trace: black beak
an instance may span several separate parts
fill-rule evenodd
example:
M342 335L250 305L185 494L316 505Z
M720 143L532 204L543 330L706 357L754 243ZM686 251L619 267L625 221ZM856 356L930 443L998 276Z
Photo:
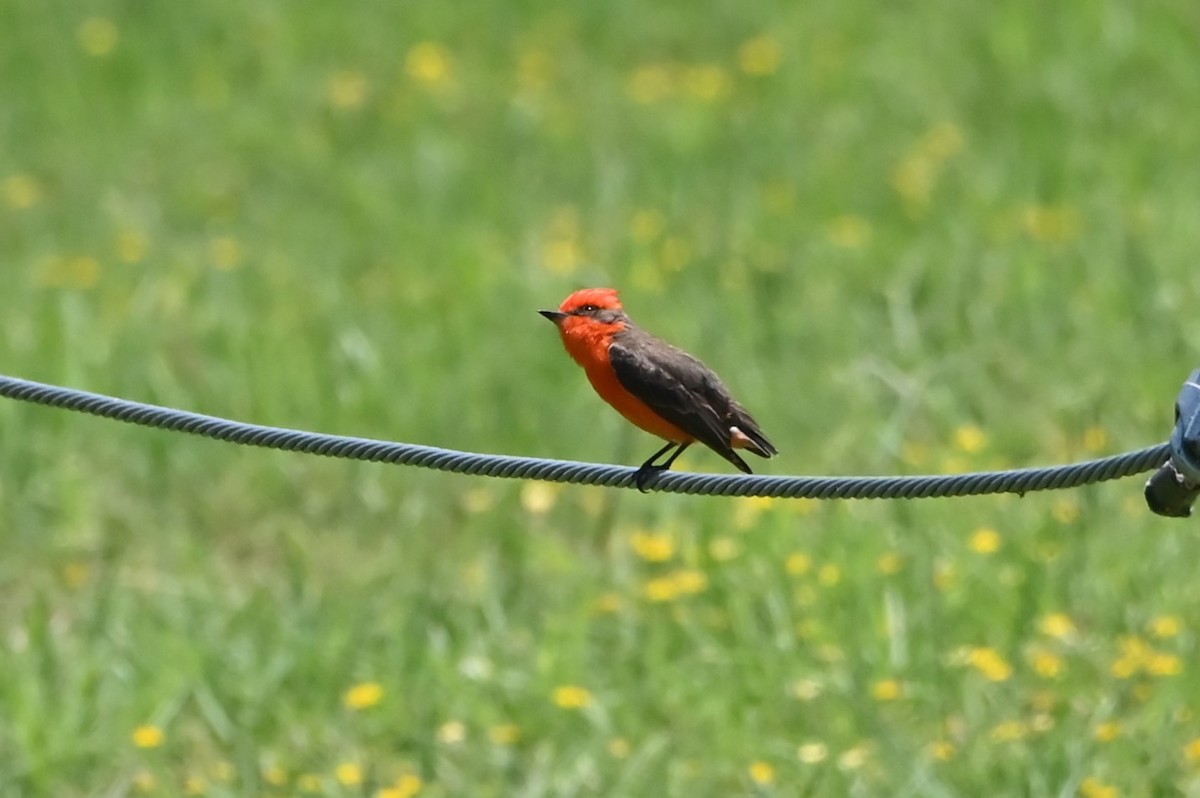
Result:
M555 310L539 310L538 312L543 316L558 325L562 320L566 318L568 314Z

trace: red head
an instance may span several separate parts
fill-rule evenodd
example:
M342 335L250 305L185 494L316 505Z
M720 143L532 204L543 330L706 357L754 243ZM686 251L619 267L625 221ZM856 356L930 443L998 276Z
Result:
M610 288L589 288L579 290L573 293L562 302L557 311L543 310L538 312L555 323L566 336L575 330L592 329L603 327L612 327L614 332L624 327L628 320L620 301L618 291Z
M585 288L574 292L561 303L559 310L565 313L574 313L590 306L603 310L622 310L623 307L619 299L619 291L611 288Z
M538 312L556 324L570 353L579 363L586 352L595 352L597 347L602 347L605 351L612 336L625 328L629 320L618 297L618 291L610 288L588 288L574 292L564 300L557 311L543 310Z

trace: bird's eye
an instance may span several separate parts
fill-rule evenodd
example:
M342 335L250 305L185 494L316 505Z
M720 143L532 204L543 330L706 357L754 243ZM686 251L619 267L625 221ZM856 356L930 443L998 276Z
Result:
M598 311L599 309L596 305L592 304L585 304L578 309L578 312L583 313L590 313Z

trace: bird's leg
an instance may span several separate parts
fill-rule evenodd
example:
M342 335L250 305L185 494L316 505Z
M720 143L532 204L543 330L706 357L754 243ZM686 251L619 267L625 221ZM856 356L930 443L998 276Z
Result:
M668 470L674 462L691 444L688 442L679 445L675 452L659 467L662 470Z
M635 474L635 484L641 492L646 493L646 482L652 474L667 470L690 444L690 442L677 445L679 446L663 464L657 464L653 462L677 444L670 442L645 461Z

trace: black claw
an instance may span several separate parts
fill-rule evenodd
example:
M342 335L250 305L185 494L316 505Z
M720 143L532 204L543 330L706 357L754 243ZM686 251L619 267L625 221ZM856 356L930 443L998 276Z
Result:
M667 467L657 465L645 464L638 469L635 475L635 484L639 491L643 493L649 493L646 484L650 478L668 469Z
M651 476L669 469L682 452L687 449L690 443L680 444L669 443L652 456L636 471L634 480L636 486L642 494L649 492L646 485ZM654 461L676 445L678 447L664 463L657 465Z

